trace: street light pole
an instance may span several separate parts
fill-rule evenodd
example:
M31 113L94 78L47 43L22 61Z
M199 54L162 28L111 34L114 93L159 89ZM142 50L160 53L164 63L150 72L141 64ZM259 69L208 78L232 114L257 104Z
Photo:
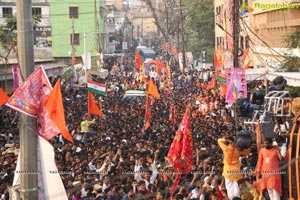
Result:
M38 183L37 144L37 123L36 118L30 117L26 115L21 113L20 118L19 132L20 134L20 162L20 195L22 200L31 200L38 199ZM32 5L31 0L16 0L17 18L17 30L18 52L19 63L21 71L27 78L34 70L33 32L32 19Z
M239 9L240 5L239 4L239 0L234 0L233 9L233 40L234 44L233 51L233 66L234 68L238 68L239 66L238 59L239 41Z

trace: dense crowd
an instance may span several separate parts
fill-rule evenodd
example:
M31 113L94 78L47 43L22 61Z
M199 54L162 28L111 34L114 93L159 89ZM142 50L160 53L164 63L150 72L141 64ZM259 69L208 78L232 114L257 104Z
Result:
M224 145L235 136L236 130L235 121L228 105L218 89L205 90L204 84L208 82L213 73L211 70L197 71L192 70L186 73L176 72L172 73L171 92L167 92L160 86L161 99L156 99L151 108L152 113L151 126L144 133L140 130L144 126L145 99L138 99L126 102L122 98L126 90L139 88L141 83L136 81L132 72L126 72L110 77L106 80L107 86L107 92L105 96L96 96L97 104L101 104L105 119L94 115L87 117L87 88L66 84L61 85L67 126L74 139L74 144L64 141L60 135L50 141L55 150L55 158L57 167L64 184L69 199L76 200L97 200L101 199L118 200L132 200L195 199L229 199L224 177L222 174L224 166L224 150L220 139L224 138ZM208 113L191 116L191 130L193 137L193 157L194 163L192 171L182 177L173 195L169 192L177 175L166 159L172 141L187 106L191 106L191 114L195 113L199 106L196 102L201 97L206 97L210 101ZM1 107L1 112L0 159L1 176L0 183L0 193L3 199L8 199L8 188L12 183L19 145L17 118L17 113L6 107ZM257 195L253 187L255 179L255 174L252 170L256 167L257 159L256 145L252 145L246 155L238 158L241 164L240 169L246 169L254 173L245 173L237 182L241 190L246 187L251 189L245 190L245 194L250 195L249 199ZM176 122L173 126L169 121L170 104L175 104Z

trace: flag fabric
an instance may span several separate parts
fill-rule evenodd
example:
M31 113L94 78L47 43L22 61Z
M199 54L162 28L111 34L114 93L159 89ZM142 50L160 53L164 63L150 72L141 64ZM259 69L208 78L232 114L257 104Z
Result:
M190 108L188 107L187 106L185 115L183 119L183 138L181 155L181 159L184 161L183 166L183 174L185 174L191 171L193 166L193 149L192 136L190 124Z
M147 92L148 95L151 95L157 98L158 99L160 99L160 94L159 94L154 82L152 79L150 79Z
M35 117L36 117L40 114L42 105L42 101L44 100L45 92L47 90L51 89L52 87L44 70L42 66L40 66L36 69L35 69L33 73L26 78L26 79L22 84L7 101L6 105L11 108L18 111L30 116Z
M94 94L105 95L106 91L106 84L103 84L99 83L89 80L87 82L87 87L88 91L94 93Z
M215 86L216 79L214 75L212 78L208 83L206 87L206 91L207 90L214 88Z
M142 65L142 60L138 50L136 50L135 57L135 67L136 69L140 69L140 68Z
M190 128L190 107L186 107L186 111L177 131L169 150L167 157L167 159L174 169L177 174L176 180L174 182L170 193L174 192L175 189L179 183L181 175L181 174L185 174L189 172L192 168L193 164L192 143L192 136Z
M189 166L190 162L189 155L188 157L187 153L191 151L189 150L191 144L187 144L192 142L190 136L191 138L190 123L190 108L188 107L187 106L185 114L181 122L171 145L168 153L167 158L169 162L177 172L182 170L183 163L182 160L182 155L185 159L189 159L185 164L188 163ZM186 170L183 171L187 171L189 167L188 166Z
M146 130L150 127L151 119L151 101L149 97L146 98L146 102L145 117L145 123L142 129L141 130L142 132Z
M92 114L98 115L99 117L104 118L104 115L100 109L99 109L94 100L93 94L90 92L88 92L88 116L90 116Z
M17 65L13 65L15 66L12 66L12 70L14 83L13 88L14 90L18 89L19 85L19 67Z
M0 87L0 106L4 105L7 101L8 101L9 97L4 90Z
M38 199L49 200L68 200L68 198L62 180L55 163L55 155L53 147L49 142L42 138L43 137L38 136L38 146L36 150L38 153L38 188L44 188L38 192ZM10 191L12 196L16 196L18 192L16 190L20 184L20 173L16 173L20 170L21 158L23 154L21 148L18 156L16 168L14 177L12 187ZM18 199L13 197L10 199Z
M175 123L175 109L174 104L171 104L170 108L169 121L172 125L173 124Z
M60 132L64 138L71 142L73 142L72 136L70 134L66 127L63 104L61 90L60 78L59 78L56 83L54 87L50 93L48 98L45 104L46 109L49 114L50 119L55 123Z
M166 67L165 63L159 60L157 60L156 63L157 68L157 72L160 76L162 69L165 69L165 65Z
M256 134L256 138L257 152L258 150L258 153L261 148L261 125L259 120L257 120L255 132Z

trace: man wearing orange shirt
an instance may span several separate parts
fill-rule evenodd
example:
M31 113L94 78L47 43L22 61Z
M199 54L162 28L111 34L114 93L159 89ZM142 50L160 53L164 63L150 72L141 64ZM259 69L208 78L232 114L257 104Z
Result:
M239 179L243 178L243 174L241 171L241 164L239 158L243 155L249 155L251 150L251 148L244 150L239 150L234 143L234 139L232 137L228 137L228 139L223 138L219 139L218 138L218 143L223 152L224 156L223 163L224 163L222 176L223 175L225 179L225 185L229 199L231 200L235 197L240 197L240 189L237 183Z
M281 155L278 149L274 148L272 144L273 143L272 138L265 138L264 143L264 148L262 148L259 152L258 161L256 167L256 171L259 184L260 192L267 188L269 196L271 200L280 200L280 196L282 195L282 189L280 167L279 160L280 162Z

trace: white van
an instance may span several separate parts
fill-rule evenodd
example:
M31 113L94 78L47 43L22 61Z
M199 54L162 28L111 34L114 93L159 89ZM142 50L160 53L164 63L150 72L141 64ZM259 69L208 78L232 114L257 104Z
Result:
M145 98L146 94L146 92L142 90L130 90L126 91L124 95L122 100L134 100L141 99Z

